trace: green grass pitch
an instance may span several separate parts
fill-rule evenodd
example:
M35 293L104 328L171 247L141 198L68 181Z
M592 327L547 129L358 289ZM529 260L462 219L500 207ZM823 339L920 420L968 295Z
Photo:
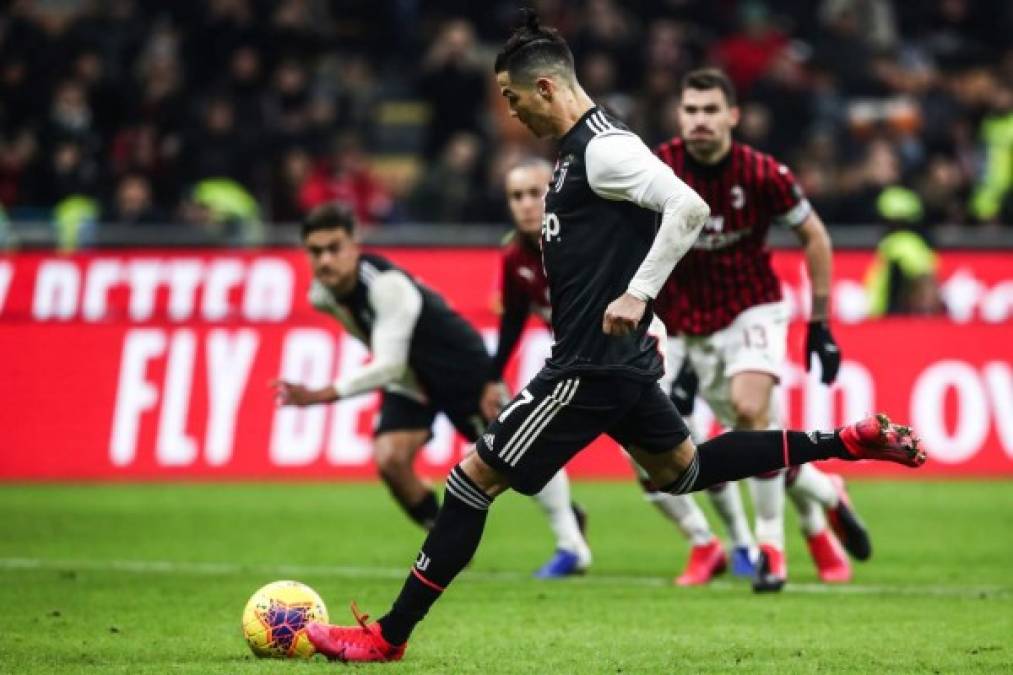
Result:
M505 495L495 505L478 556L416 632L402 664L377 664L360 670L406 673L692 673L712 671L767 672L1013 672L1013 482L857 482L851 493L874 534L874 559L857 567L851 586L827 587L818 583L791 514L788 519L789 586L783 594L755 597L744 582L722 580L708 588L678 589L669 582L686 557L685 541L642 498L632 483L575 483L574 494L590 512L590 539L597 559L585 578L545 583L528 576L550 553L551 539L537 506L519 495ZM345 667L319 658L308 662L259 661L250 654L238 631L245 599L264 582L294 577L316 588L327 602L332 621L349 622L348 601L355 598L364 610L381 615L395 595L421 541L421 534L401 516L380 484L17 485L0 487L0 672L233 673L310 673Z

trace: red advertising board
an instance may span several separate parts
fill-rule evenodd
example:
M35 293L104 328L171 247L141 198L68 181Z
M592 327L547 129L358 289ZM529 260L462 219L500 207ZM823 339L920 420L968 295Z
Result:
M338 478L371 476L370 435L375 396L366 396L311 410L278 409L267 384L278 375L320 385L364 361L366 350L332 321L312 311L305 299L310 274L300 251L283 249L250 252L147 250L66 254L21 253L0 259L0 479L153 479ZM803 330L793 328L781 394L791 427L826 428L879 409L913 423L923 437L933 460L918 475L950 476L973 475L1013 476L1013 254L943 253L941 277L949 318L866 320L861 283L871 255L845 251L835 256L835 333L845 355L839 383L829 389L807 378L801 366ZM381 251L442 293L494 342L496 321L493 306L499 252L491 249L389 249ZM424 474L442 476L467 448L444 419L418 461ZM574 476L624 477L630 470L610 441L600 440L570 464ZM533 321L507 377L515 389L539 368L550 342L547 332ZM782 251L774 257L795 313L803 312L807 293L800 254ZM898 466L836 464L845 472L897 476L916 475ZM706 428L713 426L703 406L695 420Z

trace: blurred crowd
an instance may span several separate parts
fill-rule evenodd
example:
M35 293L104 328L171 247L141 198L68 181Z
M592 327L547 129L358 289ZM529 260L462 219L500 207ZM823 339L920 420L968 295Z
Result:
M505 169L525 152L551 153L508 116L492 79L491 60L517 18L518 0L0 0L0 204L7 217L72 224L84 219L157 227L175 221L225 229L237 223L297 221L310 207L333 198L350 202L364 222L502 222L506 215L501 185ZM545 23L559 27L574 49L580 79L593 98L620 114L651 145L677 134L674 112L678 79L687 70L710 62L725 67L739 89L744 111L738 137L790 163L824 219L832 223L1013 224L1013 2L1006 0L543 0L533 3Z

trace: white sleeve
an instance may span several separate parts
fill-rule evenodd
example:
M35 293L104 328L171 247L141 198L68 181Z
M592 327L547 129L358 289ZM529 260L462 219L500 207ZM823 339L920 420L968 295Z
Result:
M596 136L586 145L585 160L589 184L594 192L605 199L630 201L642 207L661 213L661 223L651 248L629 285L627 292L642 300L656 297L675 265L691 247L710 214L709 206L698 194L676 176L671 169L652 153L636 135L623 131L613 131Z
M344 398L376 389L399 379L407 368L409 351L412 335L422 309L423 299L420 291L401 271L391 270L379 274L370 285L368 298L374 311L374 321L370 338L371 362L356 371L340 378L334 386L340 398Z

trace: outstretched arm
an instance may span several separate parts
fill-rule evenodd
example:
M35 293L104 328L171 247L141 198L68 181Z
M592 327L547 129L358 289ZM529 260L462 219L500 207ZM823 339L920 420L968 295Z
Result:
M275 382L279 404L301 406L331 402L377 389L399 379L407 367L411 337L422 309L422 297L420 292L403 273L393 270L379 274L370 287L369 298L375 314L374 324L370 338L370 346L373 358L371 362L356 371L344 376L335 384L319 389L309 389L300 385L281 381Z

